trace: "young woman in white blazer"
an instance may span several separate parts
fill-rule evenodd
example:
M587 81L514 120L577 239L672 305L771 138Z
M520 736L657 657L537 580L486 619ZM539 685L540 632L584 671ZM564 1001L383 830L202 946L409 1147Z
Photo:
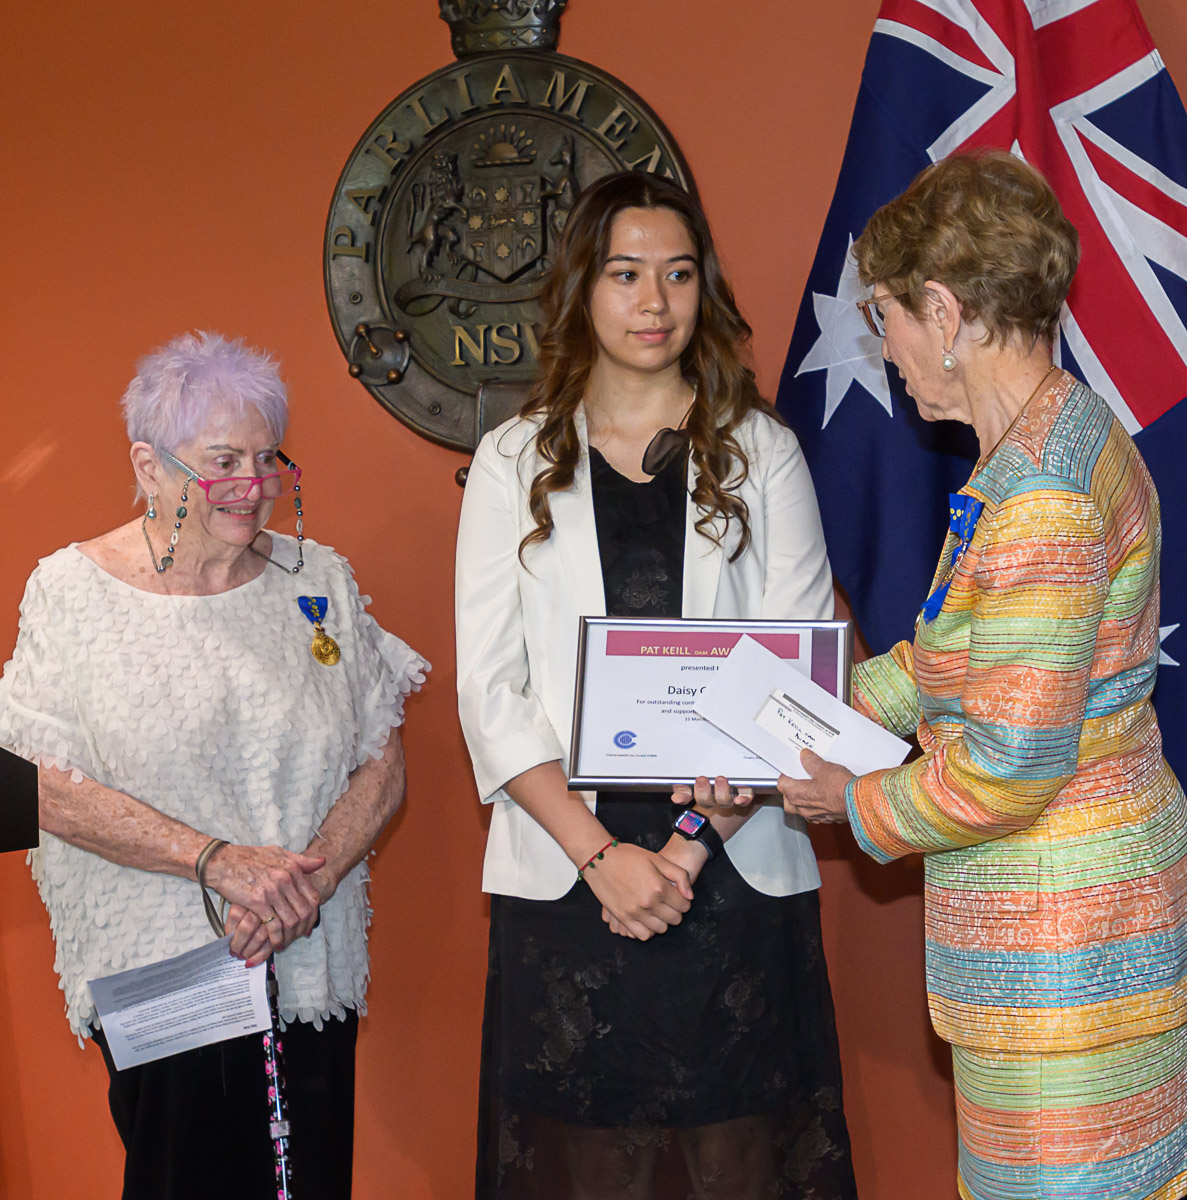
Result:
M492 900L476 1197L503 1200L650 1197L665 1177L702 1200L854 1195L828 977L821 952L816 863L802 823L771 804L714 816L693 839L673 828L681 809L666 796L570 793L565 782L580 615L818 619L832 616L831 577L813 487L795 438L763 400L739 354L750 335L719 264L697 200L667 181L631 171L602 178L582 194L568 218L547 287L539 375L523 414L484 437L469 472L459 529L456 600L459 709L481 799L492 806L483 883Z

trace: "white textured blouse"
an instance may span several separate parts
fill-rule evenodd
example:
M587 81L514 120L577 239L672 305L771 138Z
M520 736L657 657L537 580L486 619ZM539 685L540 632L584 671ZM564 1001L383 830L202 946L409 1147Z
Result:
M379 755L392 727L402 724L403 697L422 683L429 664L369 616L344 558L308 540L299 576L269 564L257 579L212 597L150 594L114 578L72 544L41 561L25 587L17 646L0 682L0 744L25 757L124 792L208 835L241 844L275 844L303 852L358 765ZM98 1022L87 980L165 958L208 943L213 937L194 881L122 866L44 833L30 859L56 942L56 965L72 1030L84 1037ZM369 974L367 868L362 862L347 875L322 911L319 927L277 956L282 1017L315 1023L351 1008L363 1013ZM325 630L342 647L340 663L322 666L309 651L314 629L297 604L300 596L326 597ZM296 540L273 533L273 559L295 564Z

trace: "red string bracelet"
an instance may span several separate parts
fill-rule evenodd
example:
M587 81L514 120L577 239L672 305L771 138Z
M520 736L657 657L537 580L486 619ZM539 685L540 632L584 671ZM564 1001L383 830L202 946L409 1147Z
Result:
M618 839L613 839L607 843L584 864L577 872L578 879L583 880L585 871L596 867L596 860L601 860L608 849L615 847L619 844Z

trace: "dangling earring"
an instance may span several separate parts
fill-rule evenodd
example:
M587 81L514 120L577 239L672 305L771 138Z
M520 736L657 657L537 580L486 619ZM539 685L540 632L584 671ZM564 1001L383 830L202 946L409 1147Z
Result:
M148 508L142 520L142 533L156 572L161 574L165 569L165 565L158 564L152 542L148 532L147 525L148 520L156 518L154 498L150 493Z
M148 507L144 517L147 519L156 519L155 501L155 497L154 493L149 495Z
M176 518L172 535L167 549L158 563L147 529L147 519L150 513L146 512L145 519L142 523L142 530L148 547L155 571L159 574L163 574L174 562L175 550L182 522L187 514L186 504L188 500L189 479L187 478L181 495L179 507L175 511ZM150 496L150 510L152 507L152 501ZM155 519L155 510L151 514Z
M945 349L941 362L942 368L946 371L951 371L955 369L957 365L957 361L951 349Z

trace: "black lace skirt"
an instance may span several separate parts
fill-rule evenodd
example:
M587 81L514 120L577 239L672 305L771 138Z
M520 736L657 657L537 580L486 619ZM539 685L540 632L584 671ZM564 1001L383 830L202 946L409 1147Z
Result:
M686 1164L692 1143L714 1127L760 1135L765 1155L763 1195L819 1200L848 1200L856 1195L842 1104L840 1064L815 891L776 899L752 889L724 855L709 861L694 887L695 900L681 924L644 943L609 933L594 894L581 882L556 902L492 896L490 955L485 1011L476 1197L483 1200L567 1200L573 1193L571 1174L580 1140L601 1139L611 1174L645 1173L654 1180L635 1191L608 1186L605 1193L685 1200L693 1191ZM597 813L612 835L658 851L670 836L673 807L665 798L601 796Z

